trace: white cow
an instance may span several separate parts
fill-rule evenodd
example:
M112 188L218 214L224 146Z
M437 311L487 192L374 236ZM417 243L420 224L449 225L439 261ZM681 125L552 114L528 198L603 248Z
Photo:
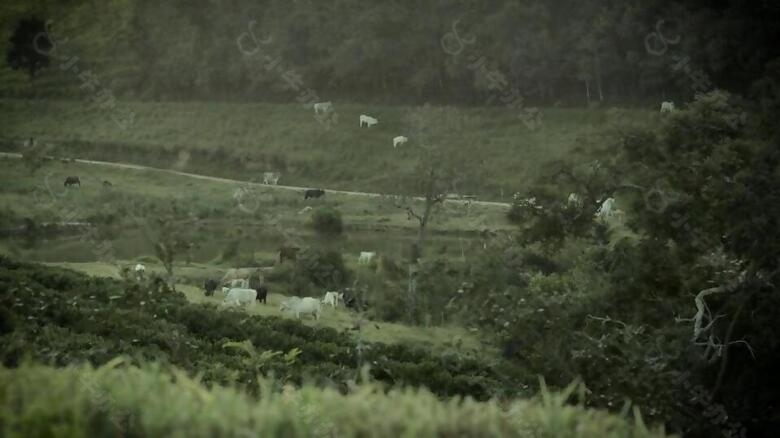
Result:
M664 101L663 103L662 101L660 112L662 113L675 111L675 106L673 102L671 101Z
M321 303L319 299L308 297L301 298L293 297L280 305L280 310L291 310L295 315L297 319L300 319L301 314L312 314L318 321L321 311Z
M316 103L313 105L315 114L319 114L321 110L323 113L327 113L328 111L332 110L332 104L331 100L326 102L322 102Z
M334 308L338 306L339 298L340 293L336 291L327 291L324 296L322 300L322 304L327 304Z
M263 177L263 184L270 185L276 185L280 177L280 174L275 172L264 172Z
M236 305L236 306L248 304L254 304L257 298L257 291L253 289L243 288L230 288L223 302L223 305Z
M582 206L583 202L582 197L576 193L572 192L568 197L567 203L571 206L575 206L579 207Z
M615 199L611 197L603 202L598 210L595 215L599 220L604 220L611 217L615 214L616 209L615 204Z
M299 214L303 214L312 210L312 207L310 206L306 206L297 213Z
M360 123L360 127L364 127L363 126L365 122L366 127L370 127L377 124L379 120L375 118L367 115L362 114L359 118Z
M134 268L134 271L137 277L142 278L143 278L145 273L145 269L146 269L144 265L139 263L140 264L136 264Z
M370 252L362 251L360 254L358 262L359 265L368 265L371 261L376 255L376 252Z
M404 136L395 136L393 140L393 147L396 148L397 148L397 146L404 144L408 142L408 138Z

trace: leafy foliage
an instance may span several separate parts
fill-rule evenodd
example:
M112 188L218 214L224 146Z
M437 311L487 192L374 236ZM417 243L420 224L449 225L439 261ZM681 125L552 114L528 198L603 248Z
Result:
M182 294L171 291L163 294L149 285L128 280L121 282L100 278L90 278L70 271L18 263L2 257L0 264L0 307L5 310L4 327L0 336L0 357L5 366L18 366L25 357L59 366L82 362L100 365L119 355L125 355L137 364L153 361L178 366L191 373L199 373L206 384L238 384L254 394L258 391L257 373L298 384L307 379L314 383L327 384L346 389L346 382L357 378L358 353L351 337L329 328L311 328L292 320L251 316L231 310L219 311L215 306L190 304ZM512 368L497 369L476 359L466 358L442 367L438 357L418 348L375 343L363 345L362 360L373 365L369 375L387 385L424 386L441 396L468 395L481 400L494 396L505 396L517 389L520 381L529 377Z

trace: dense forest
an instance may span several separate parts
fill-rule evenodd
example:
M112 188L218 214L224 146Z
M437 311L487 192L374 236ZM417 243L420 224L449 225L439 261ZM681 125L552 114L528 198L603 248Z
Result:
M18 97L80 97L79 78L66 70L75 55L82 70L89 69L114 95L136 100L189 100L288 101L294 97L286 80L316 92L320 99L408 103L501 104L495 91L515 89L526 101L542 104L577 105L599 102L627 104L656 103L663 99L689 101L695 93L721 87L748 98L756 92L754 87L779 56L775 43L780 35L780 5L774 2L714 1L672 2L668 0L488 1L443 0L424 2L338 0L333 2L267 0L261 1L181 1L117 0L102 2L41 0L4 6L0 16L5 63L0 68L0 95ZM40 38L37 53L31 41L48 23L56 48Z

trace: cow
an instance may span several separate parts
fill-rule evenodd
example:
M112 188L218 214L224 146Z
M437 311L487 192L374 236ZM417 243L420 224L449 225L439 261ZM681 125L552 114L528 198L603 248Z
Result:
M104 180L102 184L104 188L110 188L112 187L112 183L110 181L106 180Z
M360 254L358 262L359 265L366 265L370 264L370 263L376 255L376 252L372 252L362 251Z
M315 114L319 114L320 112L327 113L327 112L332 110L332 104L331 100L326 102L322 102L316 103L313 104Z
M300 251L300 247L290 246L282 246L279 250L279 264L283 263L285 259L296 261L298 252Z
M80 188L80 180L78 176L67 176L64 182L64 186L67 187L74 185L78 185Z
M404 136L397 136L393 138L393 144L394 150L398 146L404 144L408 142L408 138Z
M145 267L143 264L137 263L134 268L134 272L137 278L143 278L145 273Z
M675 111L675 106L673 102L671 101L664 101L663 103L662 101L660 112L662 113Z
M267 298L268 290L266 286L265 285L261 285L257 287L256 286L255 290L257 293L256 299L258 302L262 300L263 304L267 304Z
M571 206L581 207L583 203L583 202L582 198L576 193L573 192L569 194L567 201L568 205Z
M204 281L204 285L205 295L208 296L213 296L216 290L219 285L218 281L213 279L207 279Z
M286 301L280 306L280 310L289 310L293 312L298 320L302 314L310 314L314 315L315 319L318 320L321 312L321 303L318 299L310 297L303 297L305 298L293 300L293 299Z
M313 199L319 198L325 195L325 191L321 189L306 189L304 193L304 199L315 198Z
M601 205L599 209L594 215L600 220L604 220L610 218L614 215L616 210L615 203L615 199L611 197L604 201Z
M334 308L338 306L339 297L344 295L338 292L334 291L327 291L324 296L322 300L323 305L324 304L329 305Z
M361 127L365 126L364 125L368 128L378 123L378 119L375 118L367 115L362 114L359 118L360 126Z
M223 305L236 305L236 306L248 304L252 304L256 301L257 295L257 291L253 289L243 288L230 288L223 302Z
M299 214L303 214L308 212L312 210L312 207L310 206L306 206L297 213Z
M276 172L264 172L263 177L263 184L268 185L277 185L278 181L280 177L280 174Z
M340 298L346 307L356 311L360 311L367 303L363 300L359 299L357 292L351 288L345 288L343 292L340 294Z
M281 311L290 310L295 303L301 301L301 298L296 296L291 296L286 300L281 303L279 309Z

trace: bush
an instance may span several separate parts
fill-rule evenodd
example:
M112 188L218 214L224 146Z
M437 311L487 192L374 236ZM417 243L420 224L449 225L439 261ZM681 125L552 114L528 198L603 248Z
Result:
M340 211L330 207L320 207L314 211L311 218L314 229L319 233L325 235L337 235L342 233L343 229L343 223Z
M320 289L333 289L342 287L348 284L351 280L352 275L345 265L341 253L329 250L325 251L309 247L303 249L299 252L295 267L295 278L293 279L299 286L307 288L309 284Z

